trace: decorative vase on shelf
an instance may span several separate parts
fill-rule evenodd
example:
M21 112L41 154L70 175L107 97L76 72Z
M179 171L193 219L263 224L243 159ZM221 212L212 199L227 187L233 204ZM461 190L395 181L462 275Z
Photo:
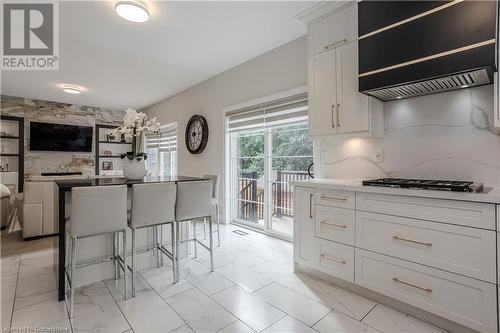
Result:
M146 173L145 160L143 159L139 160L135 159L130 160L126 157L124 160L124 170L123 168L124 175L127 179L132 180L138 180L143 179Z
M124 118L124 125L113 130L112 133L116 136L120 135L122 139L131 142L132 151L126 153L121 155L121 158L124 162L124 166L123 170L125 178L132 180L136 180L143 179L146 173L145 160L147 159L147 155L144 151L143 141L146 132L149 133L158 133L160 124L156 120L156 118L149 119L144 113L136 111L132 109L127 109Z

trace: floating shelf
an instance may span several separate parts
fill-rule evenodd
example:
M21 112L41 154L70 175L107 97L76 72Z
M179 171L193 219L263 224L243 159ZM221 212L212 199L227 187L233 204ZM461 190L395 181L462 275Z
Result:
M0 156L19 156L19 154L15 154L1 153Z
M98 141L99 143L104 144L126 144L128 145L132 143L130 142L119 142L103 141Z
M0 136L1 139L19 139L19 137L17 136Z

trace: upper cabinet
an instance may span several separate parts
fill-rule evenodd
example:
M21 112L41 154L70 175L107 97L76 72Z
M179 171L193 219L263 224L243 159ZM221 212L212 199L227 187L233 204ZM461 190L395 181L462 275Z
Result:
M359 93L358 79L357 2L326 2L320 3L297 17L308 24L308 46L309 50L308 67L309 107L309 131L311 136L340 135L349 137L356 136L383 136L383 107L381 102L373 98Z
M337 11L319 20L312 22L311 23L308 28L308 39L309 55L311 56L343 44L357 39L357 5L353 5L350 3L345 4Z

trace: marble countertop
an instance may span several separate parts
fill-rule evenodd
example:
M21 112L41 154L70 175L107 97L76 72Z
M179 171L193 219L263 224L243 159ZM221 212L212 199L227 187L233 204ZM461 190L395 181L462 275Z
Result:
M407 196L432 198L464 201L485 203L496 204L500 204L500 188L486 187L484 192L478 193L470 193L430 190L405 189L371 186L363 186L361 179L312 179L310 180L296 181L292 182L292 185L318 188L339 190L343 190L359 192L387 194Z

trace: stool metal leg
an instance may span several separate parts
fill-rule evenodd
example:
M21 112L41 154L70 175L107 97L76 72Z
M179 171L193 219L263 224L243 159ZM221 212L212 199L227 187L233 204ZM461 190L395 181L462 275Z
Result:
M211 272L215 271L214 270L213 250L213 233L212 222L212 218L210 217L208 217L209 231L209 240L210 254L210 258Z
M218 204L215 204L216 214L217 231L218 243L219 248L220 246L220 228L219 213L219 209Z
M136 243L136 232L135 228L131 228L132 236L132 256L131 260L132 268L132 276L131 280L132 290L132 297L135 297L135 282L136 278L135 263L135 255L136 247L135 249Z
M118 258L120 254L120 248L119 233L116 233L116 258ZM121 271L119 266L117 262L117 279L120 279L121 277Z
M163 245L163 225L160 225L159 228L160 234L159 238L160 240L159 244L161 248ZM162 251L160 251L160 265L163 266L164 264L164 255Z
M70 276L71 281L70 288L70 318L74 318L74 304L75 284L75 280L76 260L76 256L77 238L72 238L71 255L71 278Z
M179 259L178 252L179 254L179 249L180 231L180 224L176 222L173 223L176 223L176 237L175 241L176 245L176 251L175 249L176 255L176 261L175 259L176 265L176 281L178 282L180 279Z
M127 269L128 271L127 264L126 256L127 246L127 235L126 230L127 229L123 230L123 251L122 257L123 255L124 271L124 290L125 300L129 299L128 298L128 294L127 289L128 289L127 276Z
M172 260L173 281L174 285L177 282L176 278L177 278L176 274L177 270L177 259L176 242L176 238L175 234L176 234L175 230L176 224L177 223L173 222L171 224L171 240Z
M112 251L113 255L114 275L115 280L119 279L118 278L118 269L116 257L117 252L116 245L116 233L113 233L112 236L112 243L113 247Z
M192 222L193 226L193 230L194 246L194 258L197 258L197 244L196 227L196 222L194 219Z
M204 239L205 241L206 239L206 228L207 224L205 219L204 218L203 225Z

